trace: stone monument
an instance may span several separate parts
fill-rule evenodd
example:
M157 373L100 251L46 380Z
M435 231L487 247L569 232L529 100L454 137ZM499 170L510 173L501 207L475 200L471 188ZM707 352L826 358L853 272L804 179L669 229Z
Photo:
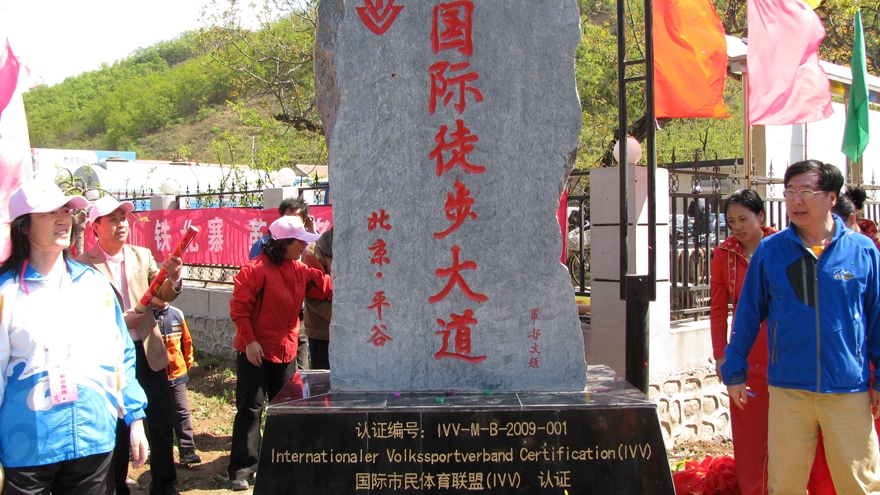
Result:
M566 267L560 263L561 233L555 214L566 174L573 165L582 121L574 70L574 54L580 38L579 15L575 0L483 1L323 0L320 4L315 66L318 107L326 132L332 178L334 212L334 312L331 327L331 384L334 391L456 390L533 391L582 391L586 383L583 338Z

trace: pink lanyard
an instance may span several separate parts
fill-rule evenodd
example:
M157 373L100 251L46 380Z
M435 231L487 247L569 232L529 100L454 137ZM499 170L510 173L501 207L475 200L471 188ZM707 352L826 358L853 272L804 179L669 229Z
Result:
M22 267L21 274L21 283L26 295L29 295L29 292L25 278L25 272L28 265L28 259L25 259ZM65 259L65 266L69 272L70 268Z

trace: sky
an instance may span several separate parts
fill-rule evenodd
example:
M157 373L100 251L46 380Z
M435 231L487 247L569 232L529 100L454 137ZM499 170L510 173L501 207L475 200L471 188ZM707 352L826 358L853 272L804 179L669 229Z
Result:
M102 63L110 64L129 55L136 49L177 37L181 32L201 28L200 11L209 0L0 0L0 48L4 48L7 37L14 54L49 85L60 83L67 77L99 69Z

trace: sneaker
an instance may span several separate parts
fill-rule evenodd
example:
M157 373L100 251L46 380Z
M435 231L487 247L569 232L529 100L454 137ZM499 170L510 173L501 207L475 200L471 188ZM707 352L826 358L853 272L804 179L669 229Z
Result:
M243 491L249 489L249 484L247 480L234 479L230 481L230 486L233 491Z
M179 456L179 463L184 465L199 464L202 462L201 458L196 452L192 451L193 452L187 452Z

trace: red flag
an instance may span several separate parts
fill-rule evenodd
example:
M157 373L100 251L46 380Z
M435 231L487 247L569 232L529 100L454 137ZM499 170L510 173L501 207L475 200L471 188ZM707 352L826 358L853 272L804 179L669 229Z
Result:
M723 94L727 65L726 43L723 26L710 0L655 0L653 4L655 101L656 118L670 117L677 118L712 117L717 118L730 117L723 103Z
M784 125L817 121L827 118L833 113L827 75L819 65L817 50L826 33L821 21L810 7L798 0L748 0L748 50L747 57L748 79L748 107L749 125Z
M19 71L19 64L7 41L5 48L0 54L0 260L4 260L8 255L8 228L4 227L8 220L8 202L11 192L15 190L21 182L29 178L30 168L30 146L22 98L17 86Z

